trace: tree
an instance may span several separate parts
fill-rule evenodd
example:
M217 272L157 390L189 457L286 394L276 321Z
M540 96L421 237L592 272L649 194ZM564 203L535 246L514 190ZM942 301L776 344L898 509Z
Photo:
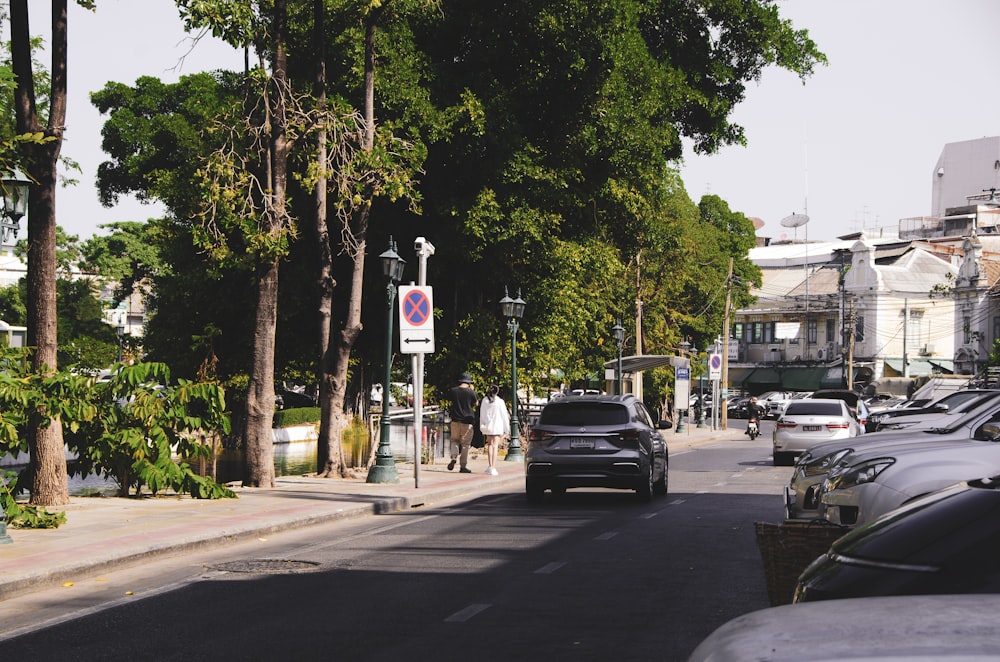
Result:
M29 197L28 216L28 295L27 299L28 343L33 349L32 366L39 373L48 373L57 369L56 246L55 189L57 182L57 169L66 119L67 49L67 0L52 0L51 80L47 123L40 117L32 61L32 49L29 25L28 0L10 0L12 70L16 77L14 109L18 134L39 134L48 139L45 143L22 143L19 151L28 174L36 183ZM67 475L60 420L44 410L32 414L27 426L32 480L30 503L34 505L61 505L69 502ZM93 10L94 0L78 0L78 4Z
M233 231L241 237L253 266L257 298L253 332L254 336L244 419L245 485L251 487L272 487L274 483L273 451L271 429L275 404L274 364L279 264L286 251L292 227L286 197L290 141L288 121L292 100L287 71L286 47L288 14L285 0L269 2L191 2L183 0L179 3L190 26L205 26L236 47L255 48L261 61L256 79L263 87L247 86L246 111L238 125L227 125L233 131L224 149L214 154L204 170L206 187L202 200L204 224L199 238L207 249L228 252ZM270 58L270 75L264 75L263 59Z

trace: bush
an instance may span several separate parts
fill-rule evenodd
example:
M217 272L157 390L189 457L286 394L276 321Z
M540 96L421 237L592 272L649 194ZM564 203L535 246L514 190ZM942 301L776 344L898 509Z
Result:
M317 407L304 407L275 411L273 419L273 427L276 428L288 427L308 423L319 423L321 416L321 409Z

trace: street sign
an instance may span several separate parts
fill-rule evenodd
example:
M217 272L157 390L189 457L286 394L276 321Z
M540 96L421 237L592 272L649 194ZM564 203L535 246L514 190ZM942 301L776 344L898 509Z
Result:
M675 403L674 407L679 410L687 410L690 397L690 367L677 367L675 370L675 380L674 389Z
M434 338L432 288L428 286L399 286L400 349L401 353L417 354L434 352Z
M713 353L709 355L709 380L720 380L721 378L722 357L718 354Z

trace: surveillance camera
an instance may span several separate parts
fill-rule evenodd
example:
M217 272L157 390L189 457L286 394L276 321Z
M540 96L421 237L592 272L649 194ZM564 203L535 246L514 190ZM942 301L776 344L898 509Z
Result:
M435 249L432 243L423 237L417 237L414 242L414 248L418 255L424 255L429 256L434 255Z

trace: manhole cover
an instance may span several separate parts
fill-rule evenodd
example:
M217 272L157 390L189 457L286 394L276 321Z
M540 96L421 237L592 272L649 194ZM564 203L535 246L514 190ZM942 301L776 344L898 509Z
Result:
M281 574L307 572L318 568L320 564L316 562L296 560L272 559L259 559L255 560L241 560L226 562L209 566L212 569L225 572L260 574Z

